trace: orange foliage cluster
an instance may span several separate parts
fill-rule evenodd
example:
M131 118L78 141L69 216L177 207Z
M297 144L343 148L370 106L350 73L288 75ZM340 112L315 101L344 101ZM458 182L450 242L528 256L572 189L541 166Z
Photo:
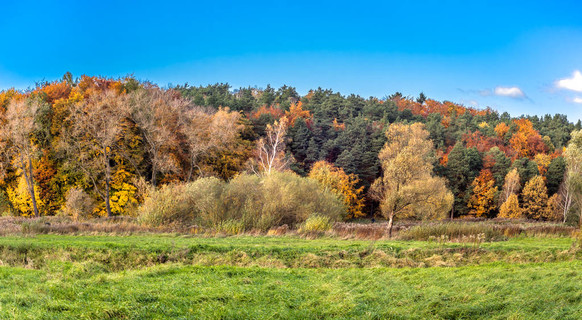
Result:
M497 135L500 139L504 139L506 135L510 128L508 125L503 122L500 122L495 128L494 130Z
M491 137L483 135L480 131L476 131L472 133L468 133L463 135L462 139L465 144L467 148L476 147L478 151L483 153L489 151L493 147L497 146L500 150L504 151L508 155L512 153L512 151L504 145L503 141L496 137Z
M45 98L48 103L52 104L59 100L68 98L70 94L72 89L70 84L65 81L56 81L51 83L48 83L41 87L36 89L35 92L45 94Z
M332 123L332 127L337 131L341 131L345 130L345 123L339 123L336 118L335 117Z
M495 182L492 174L490 170L484 168L472 183L473 193L468 203L469 213L474 215L477 217L489 216L494 212L496 205L495 197L497 193L497 187L494 187Z
M276 120L280 119L284 114L283 110L282 110L277 106L268 106L268 107L265 105L254 111L249 115L249 118L253 119L257 119L261 117L263 115L269 115Z
M101 92L105 91L109 89L113 89L119 93L121 93L125 90L122 82L118 80L108 79L99 77L82 75L77 86L84 94L85 99L86 98L95 94Z
M432 99L428 99L422 104L407 98L401 98L394 101L400 111L408 109L415 115L420 115L425 117L432 113L438 113L444 116L443 124L446 128L451 120L445 118L454 115L458 116L467 112L473 115L485 115L492 112L489 108L483 110L467 107L447 101L441 102Z
M514 133L509 142L511 147L515 152L514 159L517 158L527 157L531 159L538 153L546 153L549 151L540 134L533 127L531 121L524 119L516 119L512 122L517 125L518 131Z
M287 119L290 126L293 127L295 123L296 120L300 118L301 118L307 121L305 122L310 122L312 116L309 110L303 110L301 101L299 101L299 102L291 104L289 111L285 111L285 116Z

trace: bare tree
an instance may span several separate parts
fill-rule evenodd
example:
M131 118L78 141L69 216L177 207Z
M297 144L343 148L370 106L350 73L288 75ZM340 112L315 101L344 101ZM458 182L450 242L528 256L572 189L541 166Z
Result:
M189 182L192 177L194 169L197 169L199 175L204 175L203 168L199 165L199 161L202 156L221 151L226 149L233 144L243 127L239 122L240 118L240 113L236 112L232 112L227 108L221 108L215 113L200 107L195 107L187 111L182 120L182 130L186 140L189 156L190 167L187 179Z
M571 192L573 186L569 186L568 174L569 173L565 172L563 181L560 186L558 192L558 206L563 216L563 221L565 224L567 217L568 213L573 203L573 196Z
M255 157L256 165L252 166L255 173L262 172L268 175L274 170L281 171L287 167L288 161L285 157L284 153L285 147L285 141L288 125L287 118L283 117L272 125L267 125L266 136L260 139L257 143L255 151Z
M25 99L13 99L9 104L6 113L4 124L0 129L0 140L7 160L12 161L21 171L25 179L28 191L31 198L33 212L36 217L40 216L34 189L34 173L33 160L37 157L39 153L37 148L33 142L33 134L38 128L36 120L37 115L41 106L41 102L33 98Z
M69 126L65 128L65 137L62 141L62 145L69 154L72 164L81 170L90 181L96 193L100 195L104 201L108 217L112 216L110 200L112 170L111 165L113 153L116 148L116 144L122 131L121 122L125 117L124 111L125 97L111 90L93 95L85 101L72 106L68 121Z
M151 163L151 182L154 187L157 183L157 172L174 172L178 170L178 166L171 156L169 150L178 145L178 138L179 118L186 111L189 106L189 101L182 99L174 92L170 90L164 90L157 88L146 88L137 90L131 93L127 102L128 114L130 118L139 128L143 136L147 151L150 155Z
M499 207L513 194L517 194L519 192L520 184L520 179L519 174L516 168L508 172L505 178L505 181L502 192L499 198Z

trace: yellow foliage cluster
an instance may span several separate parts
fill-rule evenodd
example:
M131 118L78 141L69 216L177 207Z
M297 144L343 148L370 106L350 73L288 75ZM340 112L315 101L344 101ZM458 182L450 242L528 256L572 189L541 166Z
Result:
M514 219L521 218L522 216L522 212L520 207L519 206L519 202L518 198L516 194L512 193L505 202L501 205L498 217L503 218L509 218Z
M20 215L25 216L34 216L32 201L24 176L20 175L17 179L17 185L13 187L9 185L6 190L7 196L13 207ZM37 202L37 204L40 208L44 206L43 200L40 196L40 192L39 188L35 184L34 191Z

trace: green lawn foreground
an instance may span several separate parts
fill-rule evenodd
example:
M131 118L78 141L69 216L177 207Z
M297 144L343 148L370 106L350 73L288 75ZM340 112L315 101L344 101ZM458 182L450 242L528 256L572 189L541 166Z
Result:
M434 253L462 250L463 244L443 244L424 242L339 240L326 238L313 240L285 237L192 238L175 236L66 236L45 235L32 238L10 237L0 238L1 257L22 258L14 253L27 254L20 267L15 259L12 266L0 266L0 319L11 319L288 319L355 318L374 319L582 319L582 261L576 255L550 262L497 261L479 264L480 259L461 267L420 267L386 268L379 264L375 267L341 267L333 262L331 268L305 267L264 267L252 263L242 266L239 260L219 260L214 264L196 258L196 254L229 255L242 253L262 259L269 256L292 264L293 258L298 260L341 253L349 260L363 252L379 250L405 256L412 250L427 253L410 256L406 259L432 259ZM480 244L480 249L470 248L469 255L541 258L545 255L557 256L571 248L572 238L520 238L502 242ZM178 262L147 260L180 251L184 259ZM36 264L27 259L41 259L33 253L47 251L44 262ZM152 256L130 255L130 252L152 253ZM123 256L134 264L118 264Z

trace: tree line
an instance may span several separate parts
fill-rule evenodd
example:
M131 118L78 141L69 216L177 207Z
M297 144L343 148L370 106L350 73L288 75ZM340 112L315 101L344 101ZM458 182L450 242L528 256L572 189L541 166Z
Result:
M348 95L318 88L301 97L292 86L232 89L228 84L201 86L182 85L165 88L129 77L118 79L84 76L74 79L68 72L61 80L40 83L26 91L6 90L0 93L0 148L2 152L0 188L0 209L6 214L41 216L68 213L80 207L89 215L104 216L130 214L155 190L164 185L212 177L227 181L244 172L264 176L274 171L287 171L319 182L322 188L336 193L346 207L345 219L383 215L391 224L395 217L422 219L473 217L493 218L497 217L568 221L581 217L582 203L578 203L580 162L581 122L571 123L565 115L525 116L513 118L490 109L479 110L451 102L428 99L423 93L417 98L405 97L398 92L383 98Z

